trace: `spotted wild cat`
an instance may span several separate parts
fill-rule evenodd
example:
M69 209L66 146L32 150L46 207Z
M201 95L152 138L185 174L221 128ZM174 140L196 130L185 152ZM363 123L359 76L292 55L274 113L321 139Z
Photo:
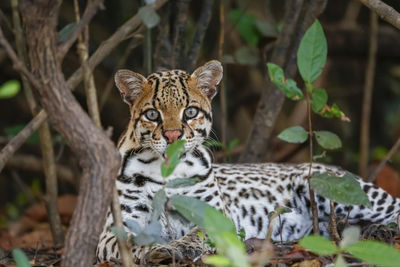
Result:
M118 146L122 159L120 173L116 181L121 205L123 220L134 220L143 227L148 223L152 210L151 204L155 192L162 188L163 179L160 172L160 168L167 145L179 139L186 140L184 156L174 172L167 180L190 177L200 177L201 181L190 187L166 189L167 195L181 194L198 198L219 209L232 219L238 229L245 229L246 238L265 238L268 225L268 214L278 205L292 208L291 212L281 215L280 223L274 223L273 240L291 240L300 238L312 231L310 204L308 190L305 178L308 174L308 164L276 164L272 163L254 164L212 164L212 156L203 145L211 130L212 123L211 100L215 95L223 72L221 64L215 60L209 62L195 70L192 75L180 70L173 70L154 73L146 78L139 74L126 70L121 70L116 73L115 80L123 99L130 106L130 120L126 130L119 140ZM202 246L198 239L194 225L179 217L167 216L173 233L166 231L166 214L162 214L161 221L163 227L162 238L173 241L168 244L149 247L133 246L132 251L136 260L143 256L148 263L159 254L174 254L177 259L184 257L195 258L202 254ZM335 203L335 214L347 216L351 224L361 220L382 223L386 223L395 219L400 210L400 200L388 195L385 191L357 178L372 203L372 209L361 206L347 206ZM96 256L98 262L120 257L116 238L110 230L113 222L112 215L108 213L106 222L98 244ZM328 220L329 210L329 200L317 195L316 199L321 227ZM313 164L312 172L326 172L341 176L346 172L337 167L318 164Z

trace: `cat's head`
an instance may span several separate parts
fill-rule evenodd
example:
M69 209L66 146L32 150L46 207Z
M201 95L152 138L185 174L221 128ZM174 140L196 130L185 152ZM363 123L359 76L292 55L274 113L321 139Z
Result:
M172 70L153 73L146 78L139 74L128 70L119 70L115 76L115 81L123 99L129 106L131 115L128 127L120 142L119 147L128 141L152 149L160 155L164 155L167 145L179 139L186 140L185 150L189 151L206 140L211 130L212 120L211 101L217 91L217 87L222 78L223 70L220 62L212 60L195 70L191 75L181 70Z

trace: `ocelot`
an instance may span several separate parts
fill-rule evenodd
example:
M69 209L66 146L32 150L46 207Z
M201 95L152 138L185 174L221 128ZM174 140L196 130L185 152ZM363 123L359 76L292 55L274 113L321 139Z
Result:
M130 119L126 130L117 144L122 158L122 165L116 181L122 211L123 221L134 220L143 228L148 222L151 216L153 195L164 185L159 167L164 159L167 145L179 139L185 140L185 153L172 175L167 180L181 178L200 177L201 181L192 186L165 190L168 196L176 194L191 196L202 200L222 211L232 219L237 229L244 229L246 238L265 238L269 221L267 215L278 206L289 207L291 211L280 216L280 221L274 225L272 240L287 241L300 238L312 232L312 225L310 203L306 180L309 170L308 164L277 164L273 163L253 164L213 164L210 152L203 144L210 134L212 123L211 100L215 95L223 74L222 65L217 61L213 60L195 70L191 75L181 70L173 70L153 73L146 78L139 74L128 70L119 70L115 76L115 81L123 99L130 106ZM193 224L181 218L162 214L161 219L163 240L173 240L166 245L134 246L130 248L136 261L151 263L153 259L165 254L174 255L177 260L185 257L196 258L202 253L203 249ZM335 203L334 213L338 216L347 216L349 222L368 221L379 223L386 223L394 220L400 211L400 200L389 195L383 190L357 177L358 182L369 197L372 207L344 205ZM112 216L109 211L96 251L97 261L101 262L120 257L115 235L109 230L113 223ZM321 196L316 196L320 225L323 229L328 219L330 208L330 200ZM340 168L321 164L313 164L312 172L326 172L341 176L347 173ZM168 216L171 231L167 231L167 223L166 216Z

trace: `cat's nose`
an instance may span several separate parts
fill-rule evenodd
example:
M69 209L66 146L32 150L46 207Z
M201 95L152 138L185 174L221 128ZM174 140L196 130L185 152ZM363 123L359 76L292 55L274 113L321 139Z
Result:
M168 130L164 132L163 135L165 138L168 144L170 144L176 141L182 137L183 131L181 130Z

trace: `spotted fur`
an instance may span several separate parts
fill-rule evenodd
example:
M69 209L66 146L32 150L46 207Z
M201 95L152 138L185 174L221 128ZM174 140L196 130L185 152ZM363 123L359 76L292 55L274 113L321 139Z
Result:
M198 177L202 180L193 186L166 190L168 196L176 194L191 196L202 200L222 211L233 220L237 229L245 229L246 238L265 238L269 223L268 214L278 206L291 207L291 212L282 214L279 221L272 221L273 227L272 240L287 241L300 238L311 232L312 226L309 195L306 180L308 173L308 164L277 164L273 163L253 164L213 164L211 154L202 144L210 133L212 121L211 100L216 92L216 88L222 77L222 67L218 61L210 61L190 75L180 69L155 73L146 78L134 72L123 70L116 73L116 83L124 100L130 107L131 117L127 129L120 139L118 145L123 161L116 183L122 210L123 221L134 220L143 227L149 222L152 209L151 205L155 192L162 188L164 180L161 176L160 166L164 159L165 150L171 138L186 140L184 156L174 172L167 180L191 177ZM170 210L159 219L163 227L162 238L173 242L166 245L157 245L150 247L133 246L131 249L137 261L154 262L161 256L174 254L177 259L186 257L195 258L201 255L204 251L193 224L176 215ZM372 202L372 208L334 203L336 216L348 216L349 222L368 221L379 223L387 223L395 219L400 210L400 200L388 195L384 190L356 178ZM119 258L119 254L116 239L110 229L113 223L112 217L109 213L97 247L97 261L101 262L113 258ZM324 228L329 216L329 200L318 195L316 199L320 224ZM326 172L341 176L346 172L338 167L317 164L313 164L312 172ZM171 231L167 230L167 216L170 227ZM193 113L189 108L194 108L197 112ZM131 232L126 226L125 231Z

